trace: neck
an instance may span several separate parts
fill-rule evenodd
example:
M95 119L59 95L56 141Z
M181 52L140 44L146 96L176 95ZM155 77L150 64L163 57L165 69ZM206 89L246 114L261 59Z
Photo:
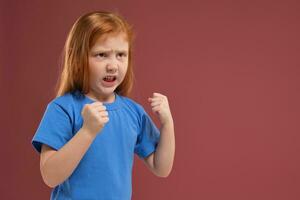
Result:
M92 99L96 101L99 101L103 103L112 103L114 102L116 98L116 94L114 93L112 93L112 94L108 96L104 96L96 95L90 92L85 95Z

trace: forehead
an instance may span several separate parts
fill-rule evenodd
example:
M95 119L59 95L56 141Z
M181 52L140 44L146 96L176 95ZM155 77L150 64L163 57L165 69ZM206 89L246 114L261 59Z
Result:
M113 34L109 33L111 34L106 34L99 37L95 40L95 44L90 48L95 50L100 48L103 49L118 49L127 50L129 47L129 45L126 34L124 33L115 33Z

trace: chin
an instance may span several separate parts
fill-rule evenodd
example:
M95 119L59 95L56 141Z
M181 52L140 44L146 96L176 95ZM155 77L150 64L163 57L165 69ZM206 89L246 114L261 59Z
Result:
M105 88L101 90L101 93L105 95L110 95L114 93L117 87L113 87L115 88Z
M102 95L100 94L107 96L108 96L114 93L117 88L120 84L121 83L118 83L112 87L105 87L102 85L101 84L97 85L96 86L94 90L95 93L99 95Z

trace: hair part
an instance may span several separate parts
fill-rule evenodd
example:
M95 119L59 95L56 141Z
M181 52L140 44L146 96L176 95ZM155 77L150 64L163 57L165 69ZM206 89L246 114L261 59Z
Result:
M55 91L57 97L63 95L68 92L72 92L78 89L81 93L85 94L89 92L89 65L88 58L91 49L98 39L102 37L107 37L114 34L124 33L129 44L128 55L128 66L126 74L121 84L116 88L115 92L120 95L125 96L129 96L133 86L134 76L132 62L132 55L133 35L132 26L127 23L121 16L115 13L102 11L97 11L88 13L78 18L72 27L67 37L62 56L62 69Z

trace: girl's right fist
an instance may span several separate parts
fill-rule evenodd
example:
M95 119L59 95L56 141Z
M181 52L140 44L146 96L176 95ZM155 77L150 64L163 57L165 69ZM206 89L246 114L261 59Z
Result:
M87 130L95 136L101 131L105 124L109 121L108 112L106 111L106 107L100 102L95 102L91 104L85 104L83 108L81 114L83 118L83 128Z

